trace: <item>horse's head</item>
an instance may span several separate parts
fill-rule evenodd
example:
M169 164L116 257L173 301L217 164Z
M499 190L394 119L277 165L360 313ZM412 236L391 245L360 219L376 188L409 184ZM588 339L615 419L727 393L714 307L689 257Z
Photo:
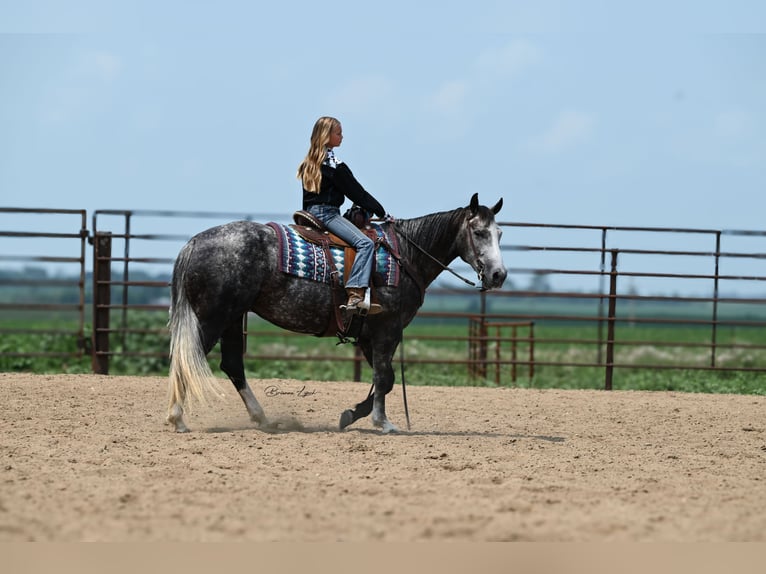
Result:
M482 289L490 289L502 287L507 275L507 271L503 263L499 242L502 232L495 221L495 216L501 209L503 202L502 197L492 209L478 204L478 194L474 194L466 211L467 215L465 224L458 240L460 242L459 251L460 257L473 268L481 282Z

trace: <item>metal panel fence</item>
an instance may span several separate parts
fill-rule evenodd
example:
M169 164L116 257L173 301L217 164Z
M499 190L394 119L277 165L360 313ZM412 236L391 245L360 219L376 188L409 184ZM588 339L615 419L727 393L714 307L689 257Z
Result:
M766 373L766 267L766 232L756 231L587 226L500 222L505 231L502 244L510 279L501 291L482 294L455 286L444 276L429 290L424 307L405 333L406 365L444 365L477 380L500 384L513 383L519 377L532 381L555 372L589 369L611 389L615 371L676 369L725 372ZM209 213L142 210L101 210L94 212L90 239L93 246L92 369L96 372L125 369L133 361L155 360L152 369L161 370L166 359L167 284L176 252L191 235L213 225L237 219L286 222L286 214ZM260 361L345 361L353 364L353 378L360 378L360 357L351 348L336 348L333 340L319 338L311 352L299 351L287 342L295 335L281 331L282 343L259 344L263 335L273 338L276 330L251 314L244 325L250 338L245 358ZM12 239L15 245L30 238L21 232L0 231L0 239ZM82 252L71 260L80 262L80 285L85 281L85 256ZM3 308L20 314L24 308L0 298ZM83 240L90 235L83 223L74 235ZM455 262L457 272L472 273L462 262ZM18 261L45 261L40 258L21 256ZM72 352L83 352L87 345L80 343ZM51 211L65 215L81 211ZM76 309L85 310L83 298Z
M614 369L629 368L763 372L766 367L766 340L761 335L766 324L766 232L759 231L550 225L515 223L509 225L517 238L528 231L569 237L559 243L513 243L504 248L514 253L509 259L533 262L529 267L509 267L509 276L531 276L529 289L504 292L502 296L530 303L507 313L506 320L534 321L538 325L552 322L595 325L592 338L549 338L538 329L535 340L538 350L545 345L582 346L577 358L570 353L537 355L536 366L604 367L606 388L611 388ZM596 279L599 285L591 290L552 290L548 284L556 277L575 277L581 285ZM598 260L597 269L578 267L572 263L583 256ZM580 302L555 311L556 303L563 300ZM548 258L562 262L557 266L546 266ZM585 237L598 245L579 243Z
M0 208L0 309L3 319L0 323L0 356L11 358L16 368L31 366L31 361L41 357L58 358L64 361L89 353L89 339L85 332L85 259L88 234L86 214L85 210ZM46 348L19 348L11 339L11 335L26 335L38 341L44 339L55 342ZM66 248L58 252L50 250L53 243ZM44 267L53 271L43 272Z

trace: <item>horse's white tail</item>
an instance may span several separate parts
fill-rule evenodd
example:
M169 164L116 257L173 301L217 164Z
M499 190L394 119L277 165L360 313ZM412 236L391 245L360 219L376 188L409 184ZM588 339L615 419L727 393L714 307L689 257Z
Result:
M190 249L184 248L180 254L175 266L173 277L169 323L170 337L169 404L168 421L174 424L178 432L188 431L183 421L183 409L187 396L191 399L191 403L197 402L201 405L209 405L209 398L213 396L222 397L222 391L209 366L201 339L199 321L187 298L183 286L183 276Z

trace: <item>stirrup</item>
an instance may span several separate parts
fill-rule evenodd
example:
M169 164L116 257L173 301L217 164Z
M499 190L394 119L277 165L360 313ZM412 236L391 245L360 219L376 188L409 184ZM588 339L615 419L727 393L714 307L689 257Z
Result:
M340 306L341 311L348 315L357 315L361 317L365 317L369 314L370 315L374 315L382 312L382 307L378 304L373 304L369 307L349 307L345 305Z
M339 306L342 311L349 313L354 313L359 312L360 314L367 311L367 307L365 307L363 299L353 300L350 305L348 302L344 303Z
M352 300L352 304L345 303L340 305L341 310L346 313L355 313L361 316L365 316L369 314L376 314L382 312L382 306L376 303L371 303L370 298L370 291L366 290L364 298Z

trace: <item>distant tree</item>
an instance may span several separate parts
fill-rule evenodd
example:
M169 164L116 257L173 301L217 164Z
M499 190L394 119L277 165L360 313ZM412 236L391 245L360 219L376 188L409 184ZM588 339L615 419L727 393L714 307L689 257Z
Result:
M48 274L46 269L42 267L32 266L25 266L16 276L21 278L22 277L30 279L44 279L48 277Z
M549 278L547 273L543 272L535 272L531 278L529 283L528 290L535 292L549 292L552 290Z

